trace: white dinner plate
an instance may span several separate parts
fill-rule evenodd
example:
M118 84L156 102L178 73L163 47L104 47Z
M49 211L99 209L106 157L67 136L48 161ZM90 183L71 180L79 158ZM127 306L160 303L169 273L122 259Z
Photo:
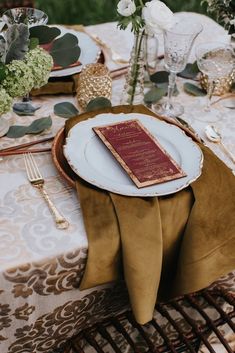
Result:
M69 76L74 74L79 73L84 65L97 62L99 58L101 51L99 47L86 33L69 29L66 28L62 26L55 26L60 29L61 33L60 36L62 36L67 33L69 33L75 35L78 39L78 44L81 50L81 54L80 55L79 60L81 63L81 65L63 69L51 71L50 77L58 77Z
M184 188L194 181L200 176L203 162L203 154L197 144L180 129L173 125L168 124L148 115L134 113L128 114L102 114L77 124L71 129L67 138L64 148L64 154L69 164L76 174L88 182L98 187L115 193L129 196L148 197L172 194ZM158 140L163 147L181 167L187 176L182 178L138 189L110 152L91 128L137 118Z

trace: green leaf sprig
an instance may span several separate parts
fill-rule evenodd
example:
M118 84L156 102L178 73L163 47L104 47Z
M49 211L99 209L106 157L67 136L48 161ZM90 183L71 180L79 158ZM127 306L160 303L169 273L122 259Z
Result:
M86 108L87 113L88 112L93 111L104 108L111 107L112 105L112 104L109 99L108 99L104 97L99 97L92 99L88 104Z
M53 58L54 64L63 67L67 67L77 62L81 54L81 50L79 46L78 39L74 34L68 33L60 37L61 32L59 28L55 27L51 27L44 25L40 26L35 26L30 29L30 40L33 46L36 40L38 40L38 44L43 46L49 53Z
M78 109L71 103L69 102L63 102L56 104L54 107L54 114L60 117L65 118L70 118L78 115L79 113Z
M54 114L58 116L66 119L74 117L78 115L79 114L79 110L70 102L63 102L56 104L54 107ZM98 97L91 100L90 101L87 106L86 109L87 112L113 106L110 100L104 97Z
M11 126L6 136L9 138L18 138L22 137L27 134L37 134L41 133L52 126L52 120L50 116L42 118L40 118L35 120L29 125L28 126L18 125Z
M204 96L206 95L206 91L199 87L191 83L187 82L184 85L184 91L189 94L195 96Z

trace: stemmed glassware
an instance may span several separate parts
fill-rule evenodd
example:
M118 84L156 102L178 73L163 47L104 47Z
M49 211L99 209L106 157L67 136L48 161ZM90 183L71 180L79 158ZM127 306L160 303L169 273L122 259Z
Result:
M10 9L6 11L5 11L2 17L2 21L3 21L8 25L18 24L23 23L27 25L29 27L35 26L42 25L46 24L48 21L48 16L42 11L38 9L32 8L23 7L19 7L17 8Z
M165 116L172 117L176 117L183 114L184 110L183 106L178 103L173 103L172 99L175 88L176 77L177 73L183 71L186 66L191 49L195 39L202 30L202 25L199 23L194 23L187 20L178 19L170 30L164 31L164 48L165 52L164 57L164 61L165 67L169 73L168 93L166 102L162 104L157 104L153 106L153 110L159 114Z
M9 26L16 24L20 24L22 23L28 26L28 28L35 26L43 25L47 24L48 20L48 16L42 11L38 9L25 7L20 7L11 9L5 11L2 17L2 21L6 23ZM22 113L32 115L39 107L35 108L30 102L30 96L28 93L22 100L21 102L14 104L13 109L15 112L20 114Z
M217 81L222 78L226 78L231 74L235 67L235 56L232 47L227 44L216 42L209 43L203 43L198 45L195 49L198 67L202 73L207 76L207 101L206 105L204 109L204 115L202 111L199 119L204 121L213 122L218 121L219 117L215 110L212 111L211 103L211 99Z

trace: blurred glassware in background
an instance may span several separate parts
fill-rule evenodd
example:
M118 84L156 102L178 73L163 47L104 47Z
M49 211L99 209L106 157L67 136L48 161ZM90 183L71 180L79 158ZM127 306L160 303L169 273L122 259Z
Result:
M227 77L232 74L235 67L235 59L234 52L231 46L223 43L215 42L210 43L205 43L199 44L196 48L196 55L198 67L203 74L207 76L207 102L204 111L205 114L200 115L200 120L212 122L216 121L220 118L216 113L216 109L212 111L211 106L211 99L216 85L218 81L222 79Z
M10 25L23 23L27 25L29 28L33 26L44 25L48 22L48 16L42 11L38 9L25 7L19 7L17 8L9 9L3 13L2 20L4 22L9 26Z

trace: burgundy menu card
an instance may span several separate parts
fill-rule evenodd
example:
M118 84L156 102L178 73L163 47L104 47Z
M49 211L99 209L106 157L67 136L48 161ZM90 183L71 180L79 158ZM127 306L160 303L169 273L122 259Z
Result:
M138 188L144 187L180 178L186 176L186 175L180 167L164 149L159 143L141 123L139 120L134 119L103 126L92 128L123 168L128 174Z

